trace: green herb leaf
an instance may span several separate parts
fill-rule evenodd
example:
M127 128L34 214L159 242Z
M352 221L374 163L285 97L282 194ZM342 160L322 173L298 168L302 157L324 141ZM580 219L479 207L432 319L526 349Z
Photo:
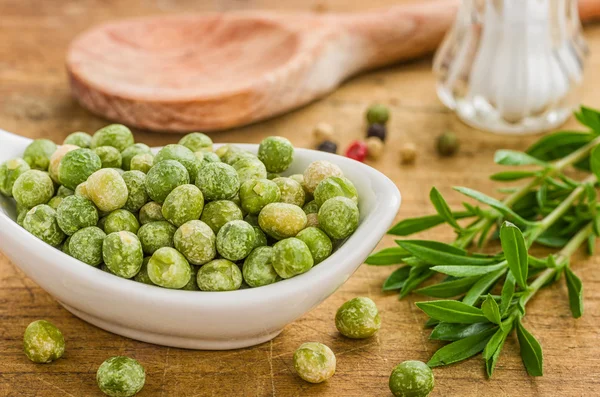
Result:
M537 238L535 242L541 245L551 248L561 248L565 246L568 242L569 240L566 238L555 236L548 236L542 235Z
M439 301L417 302L416 305L429 316L438 320L450 323L458 323L469 324L488 321L487 320L481 309L467 305L459 301L451 300L437 300Z
M505 264L499 264L503 266L502 267L494 271L488 273L480 279L472 287L467 293L463 299L462 302L469 305L473 305L476 303L480 296L484 294L493 287L494 284L506 273L507 269Z
M440 322L433 330L429 338L433 340L454 341L466 338L473 335L477 334L496 326L488 322L483 323L465 324L455 324L443 322Z
M600 181L600 146L597 146L591 151L590 156L590 166L591 170L596 176Z
M454 189L459 192L465 195L490 206L498 211L502 214L520 224L525 225L530 223L524 219L500 201L475 190L464 187L455 187Z
M580 111L574 113L577 120L582 124L589 127L596 133L600 133L600 113L596 110L583 106L581 106Z
M587 241L588 255L592 256L595 254L596 240L597 237L594 235L590 235Z
M527 149L527 154L544 161L551 161L565 156L576 150L595 139L596 135L585 132L571 131L559 131L561 132L552 133L544 136Z
M430 200L437 212L445 221L447 223L457 230L461 230L462 229L458 224L455 219L450 208L445 200L439 191L434 187L430 190Z
M426 280L433 276L436 273L432 271L426 266L416 266L411 268L409 275L409 277L405 282L400 294L399 298L401 299L405 297L416 288Z
M383 285L383 291L392 291L401 289L404 285L406 280L409 276L409 271L410 273L411 267L409 266L404 266L391 273L389 277L385 281Z
M572 314L574 318L578 318L582 316L583 312L583 286L581 281L578 277L569 267L565 267L565 277L568 289L569 303Z
M504 344L504 340L497 348L492 357L486 360L486 371L488 378L491 378L500 355L502 349Z
M485 317L491 322L500 325L502 320L501 321L501 316L499 306L489 293L487 297L481 307L481 309Z
M390 248L385 248L381 250L376 253L371 255L366 259L365 263L370 265L383 266L397 264L402 263L403 259L412 255L400 247L392 247Z
M519 319L517 322L517 334L520 346L521 356L527 372L532 376L543 376L543 354L541 346L534 336L526 330Z
M494 156L494 162L498 164L505 165L536 165L547 166L547 163L529 155L523 152L510 150L497 150Z
M452 343L451 343L441 348L435 353L427 364L431 367L441 366L451 364L469 358L482 351L491 337L496 332L496 327L484 331Z
M501 293L501 300L500 309L501 315L505 314L510 306L511 305L515 290L515 280L513 275L509 272L505 280Z
M518 285L525 289L527 286L528 260L528 253L523 235L518 227L509 222L504 222L500 231L500 238L505 257L508 263L508 265Z
M455 277L463 277L480 276L506 268L507 264L503 263L498 264L485 266L435 266L430 269L432 270L441 273L449 275Z
M495 262L495 258L483 258L466 256L466 252L450 245L436 242L420 240L408 240L402 241L400 240L396 242L407 251L416 257L430 264L435 265L466 266L484 266Z
M538 173L531 171L504 171L491 175L489 179L496 181L513 181L536 176Z
M460 295L468 291L473 284L480 278L476 276L474 277L467 277L432 285L415 291L420 294L432 297L441 298L449 298Z
M426 230L442 224L445 220L439 215L431 215L427 216L407 219L401 221L391 228L387 233L391 235L402 236L406 236ZM475 216L472 212L465 211L453 212L452 215L454 219L461 219Z
M512 327L507 327L503 328L498 328L494 335L490 339L485 348L482 355L485 360L490 359L496 351L505 340L511 328Z

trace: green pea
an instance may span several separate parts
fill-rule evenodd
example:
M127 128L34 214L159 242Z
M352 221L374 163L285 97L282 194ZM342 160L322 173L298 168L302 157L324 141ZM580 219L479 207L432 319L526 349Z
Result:
M258 179L267 179L267 173L266 169L264 165L258 158L252 157L246 157L238 160L232 166L236 171L238 175L241 184L249 180Z
M351 181L344 177L337 177L329 177L323 180L318 184L314 194L315 201L320 206L329 199L335 197L346 197L352 200L356 204L358 204L358 194L356 189Z
M48 168L48 172L53 181L57 183L59 182L58 176L60 163L62 159L68 152L73 151L79 149L79 146L65 144L60 147L54 152L50 158L49 166Z
M304 205L306 198L306 194L303 187L296 181L290 178L285 178L281 177L273 179L273 180L278 186L281 193L280 201L286 203L295 205L301 207Z
M65 154L60 163L58 170L58 179L61 184L64 185L73 190L81 183L86 181L94 172L102 168L102 162L99 156L93 151L89 149L76 149Z
M220 229L216 237L216 247L219 254L226 259L233 261L237 261L243 259L251 252L255 245L256 239L256 235L253 227L242 220L235 220L227 223Z
M179 144L185 146L193 152L200 152L198 151L207 152L212 152L213 143L210 137L202 133L197 132L193 132L186 135L179 141Z
M168 247L164 247L157 250L152 256L148 263L148 274L153 283L166 288L179 289L183 287L190 281L191 275L191 267L183 255L173 248Z
M148 274L147 267L149 261L151 257L145 257L143 260L142 265L139 272L133 277L135 281L149 285L155 285L150 278Z
M308 342L301 345L295 352L293 358L294 367L299 376L304 380L311 383L320 383L325 381L334 375L336 368L336 359L335 355L331 349L325 345L317 342Z
M321 262L331 255L333 246L331 241L327 235L321 230L315 227L308 227L298 233L295 237L306 243L313 257L315 265Z
M360 339L367 338L375 334L380 328L381 322L377 307L373 301L366 297L357 297L345 302L338 310L336 314L335 321L336 327L341 334L347 337L355 339Z
M151 154L140 154L133 157L130 162L130 170L144 172L142 173L147 174L152 167L154 163L154 156Z
M123 207L126 203L129 196L127 186L122 176L113 169L108 168L95 171L88 179L85 186L87 194L100 211L110 212Z
M103 260L112 273L124 278L132 278L138 273L142 265L143 259L143 255L141 243L136 235L127 231L121 231L109 234L103 241Z
M259 214L260 212L267 204L274 203L280 200L280 191L276 183L267 179L253 179L243 183L240 188L240 197L242 209L250 214Z
M311 163L305 170L303 176L304 183L303 185L308 193L312 194L320 182L329 177L334 176L343 177L343 172L337 165L325 160L319 160Z
M345 197L335 197L326 201L320 208L318 214L318 221L321 228L324 231L333 239L342 239L348 237L357 229L359 221L359 211L357 206L352 200Z
M189 262L194 265L203 265L216 257L216 237L212 229L205 223L199 220L192 220L185 223L178 228L174 235L174 245L177 250L184 255Z
M63 197L55 196L50 199L47 204L49 206L53 209L57 211L58 207L63 200L64 199Z
M22 157L32 169L47 171L50 164L50 158L57 149L57 147L55 143L47 139L37 139L27 146Z
M164 221L165 219L162 213L162 208L161 204L151 201L142 206L139 212L139 220L142 225L152 222L159 221Z
M63 356L65 349L65 340L60 330L53 324L45 320L38 320L29 324L26 329L24 334L23 343L24 351L29 360L35 363L49 363Z
M197 284L201 291L230 291L239 289L242 283L242 274L238 266L234 263L225 259L216 259L202 266L197 273Z
M63 243L61 247L62 252L70 256L71 256L70 250L69 247L71 236L68 236L64 242Z
M137 171L127 171L122 174L122 176L128 191L128 198L123 208L131 212L137 212L148 202L149 198L146 189L146 176L143 172Z
M315 200L312 200L304 205L303 207L303 211L308 215L309 214L318 213L319 207L319 206Z
M54 186L51 179L47 173L37 170L29 170L22 173L14 182L12 192L13 196L17 203L23 207L31 208L37 205L46 203L51 199L54 194Z
M187 284L183 287L181 288L182 290L193 291L200 291L200 290L197 283L197 273L199 269L199 266L190 266L191 271L191 275L190 279Z
M148 156L153 160L153 156L151 153L151 149L145 144L141 143L137 143L127 147L121 152L122 162L122 168L126 171L131 170L133 158L138 155L143 156ZM150 161L150 166L152 166L152 161Z
M273 257L273 247L262 246L260 247L256 247L245 260L242 268L244 281L251 287L258 287L274 283L280 279L274 268L272 263Z
M75 145L81 148L90 148L91 146L92 136L87 133L83 132L75 132L68 135L63 142L63 144Z
M261 211L259 215L259 224L262 230L267 234L276 239L282 239L295 236L300 231L305 228L307 220L306 215L300 207L291 204L281 203L272 203L265 206Z
M220 161L230 164L230 159L235 155L243 151L241 148L235 145L229 144L225 144L221 146L215 151L215 153L220 159Z
M199 168L200 169L202 162L194 154L191 150L184 146L176 144L170 144L161 149L154 158L154 165L166 160L175 160L182 164L187 169L191 184L195 181Z
M98 266L102 261L102 246L106 235L102 230L94 226L80 229L71 236L68 248L71 256L79 260L92 266Z
M122 160L121 153L116 148L109 146L101 146L92 150L97 154L101 161L102 167L100 168L120 168L122 164Z
M368 124L380 124L384 125L388 122L389 118L389 112L388 108L383 105L379 104L372 104L367 110L366 117Z
M125 150L128 147L134 144L134 138L132 132L126 126L118 124L113 124L102 128L100 130L96 131L92 138L91 147L93 149L102 146L113 146L121 152Z
M267 238L264 232L257 226L253 226L255 233L255 241L254 248L263 246L267 246L268 244Z
M201 152L203 153L202 160L203 164L211 162L218 162L222 161L220 159L215 153L211 152Z
M224 163L215 163L206 163L199 171L196 180L196 185L202 192L206 200L210 201L219 200L224 200L229 199L235 196L239 189L240 185L238 174L234 168Z
M163 247L173 247L173 238L176 231L176 227L165 221L156 221L142 225L138 231L138 238L140 239L144 253L151 255L159 249Z
M105 394L111 397L131 397L138 393L144 386L146 377L144 368L139 362L128 357L120 356L112 357L103 362L97 371L96 378L99 389Z
M133 233L137 233L140 227L139 223L136 217L130 212L126 210L120 209L112 212L110 214L103 218L103 229L106 234L109 234L117 232L125 231Z
M82 197L73 195L63 198L57 209L57 220L58 224L65 234L70 236L80 229L91 226L95 226L98 222L98 213L95 207L91 201Z
M277 173L285 171L291 164L293 160L294 150L293 146L290 141L285 138L273 136L265 138L260 144L258 151L258 157L264 164L268 172Z
M52 246L57 246L61 244L66 237L66 236L57 223L56 211L49 206L43 204L34 207L27 212L23 220L23 227L29 232L41 240Z
M19 158L15 158L5 162L0 165L0 193L8 197L13 197L12 192L14 184L18 177L30 169L29 164L23 159Z
M65 197L69 196L74 195L74 191L66 187L61 185L58 189L56 193L56 196L61 197Z
M312 268L314 263L310 250L306 244L302 240L295 238L289 238L278 242L273 247L273 266L278 275L285 279L293 277L306 272Z
M412 361L406 361L396 366L392 372L389 379L389 388L393 395L397 397L427 397L434 388L434 377L430 368L423 362L411 360Z
M189 221L199 219L204 207L204 199L201 191L194 185L189 184L179 186L172 190L166 198L162 206L162 212L164 217L176 226L180 226Z
M184 166L180 162L173 160L165 160L159 162L152 167L148 173L146 179L146 189L149 196L152 200L162 204L171 191L178 186L191 183L188 172Z
M200 219L207 224L216 235L223 225L230 221L243 219L243 215L241 209L233 202L229 200L220 200L207 203L204 208L203 212Z

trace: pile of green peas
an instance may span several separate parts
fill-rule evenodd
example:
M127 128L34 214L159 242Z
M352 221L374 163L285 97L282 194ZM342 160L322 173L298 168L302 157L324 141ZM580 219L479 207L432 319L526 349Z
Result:
M0 194L15 198L17 210L17 222L33 235L79 260L120 277L166 288L209 291L226 291L263 286L304 273L331 255L333 248L356 230L359 222L358 194L355 187L336 164L326 161L315 161L301 174L282 176L294 160L294 148L287 138L273 136L263 139L256 156L234 145L223 145L213 152L213 142L207 135L197 132L186 135L176 144L167 145L154 154L146 144L135 143L133 134L126 126L114 124L100 129L92 135L82 132L70 134L60 147L48 139L35 140L26 149L22 157L9 160L0 165Z

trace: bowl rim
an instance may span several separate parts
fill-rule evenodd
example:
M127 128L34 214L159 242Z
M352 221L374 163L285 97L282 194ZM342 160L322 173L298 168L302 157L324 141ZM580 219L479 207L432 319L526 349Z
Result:
M327 160L347 168L355 169L367 175L375 191L375 209L361 221L356 231L329 257L303 274L258 288L248 288L231 291L193 291L169 289L137 282L119 277L84 263L66 254L59 249L47 244L28 232L0 210L0 228L5 229L9 238L20 241L24 245L36 250L42 256L53 262L59 271L69 273L83 283L93 283L109 292L121 293L127 291L140 300L157 300L197 305L215 303L218 295L218 303L225 305L264 300L271 300L273 296L289 295L307 290L307 286L334 279L341 272L348 274L348 278L363 262L357 263L352 257L367 256L377 243L382 239L398 212L401 202L401 193L394 183L381 172L365 164L343 156L304 148L294 148L301 157L307 156L311 161L320 160ZM258 144L246 144L230 143L247 150L256 151ZM32 140L0 130L0 138L5 134L26 142ZM227 143L214 144L215 149Z

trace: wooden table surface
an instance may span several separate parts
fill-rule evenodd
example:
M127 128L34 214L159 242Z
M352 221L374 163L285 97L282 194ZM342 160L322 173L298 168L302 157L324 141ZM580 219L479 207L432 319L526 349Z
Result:
M410 359L427 361L439 344L428 340L428 331L423 329L424 315L414 305L414 295L400 302L395 294L382 294L380 286L392 269L362 266L348 282L321 305L284 329L282 334L270 342L252 348L221 352L188 351L146 344L105 332L74 317L30 280L0 253L0 396L101 396L95 384L95 370L108 356L125 355L137 358L147 369L147 381L141 396L388 396L388 374L397 363ZM387 104L392 110L387 151L381 160L369 163L394 180L404 196L398 219L432 212L427 195L432 184L438 187L454 207L460 205L460 196L451 192L451 185L473 186L493 195L494 186L486 177L500 168L492 163L493 152L500 148L523 149L536 138L494 136L466 127L436 99L430 58L357 77L323 100L274 120L226 132L211 134L216 142L257 142L269 135L287 136L296 146L310 146L309 133L317 122L326 121L335 126L342 147L364 135L363 111L374 101ZM95 23L119 17L188 11L266 8L311 10L318 12L354 10L400 2L392 0L373 0L365 3L340 0L225 0L206 2L187 0L64 0L58 1L0 0L0 127L33 138L48 138L59 141L75 130L92 132L108 123L80 108L70 97L63 65L66 47L74 35ZM579 258L574 268L585 284L585 315L577 320L570 318L565 285L556 285L542 291L528 306L527 326L544 346L545 377L528 377L520 360L516 338L509 338L492 380L486 380L481 356L460 364L434 370L436 385L433 396L588 396L600 394L600 348L598 342L600 323L600 260ZM338 334L333 323L336 309L345 301L356 296L368 296L376 301L382 315L382 327L378 335L366 340L347 340ZM63 331L67 341L66 356L51 365L33 365L22 352L22 333L29 322L42 318L52 321ZM337 374L325 384L313 385L301 381L293 372L292 353L305 341L320 341L331 347L338 357ZM584 103L600 108L600 25L585 30L592 51L584 92ZM437 158L433 147L434 137L448 129L456 132L463 143L459 156L448 159ZM396 148L408 140L419 147L419 157L415 166L399 166ZM180 137L136 131L136 139L155 146L175 142ZM450 241L451 231L440 227L423 236ZM393 245L392 238L384 238L379 248Z

